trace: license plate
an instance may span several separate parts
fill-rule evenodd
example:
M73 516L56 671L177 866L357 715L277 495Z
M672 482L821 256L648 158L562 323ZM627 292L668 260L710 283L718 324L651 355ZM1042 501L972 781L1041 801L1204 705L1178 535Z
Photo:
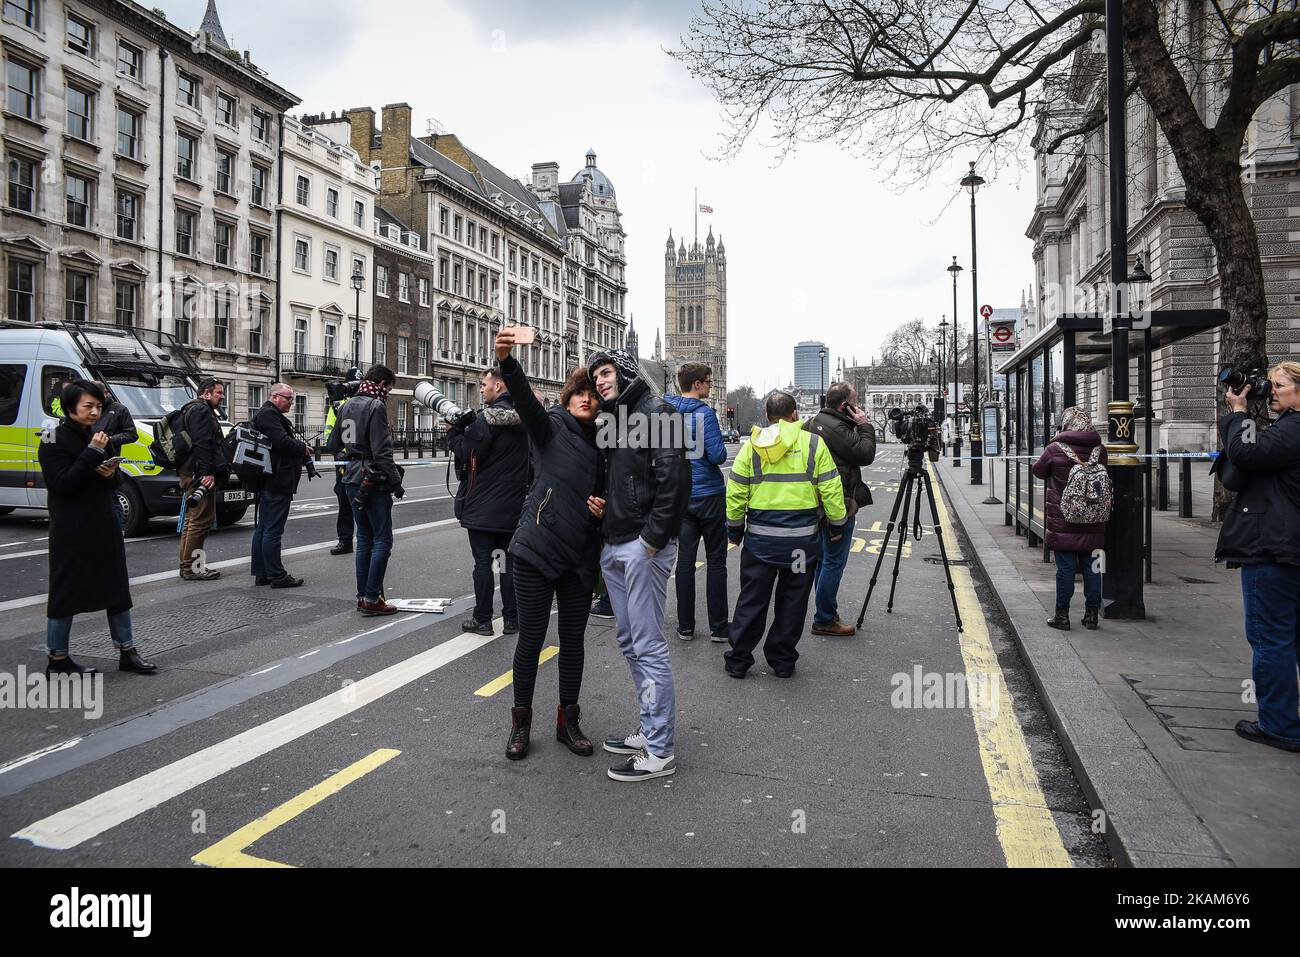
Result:
M235 490L237 491L227 491L222 493L222 502L228 502L245 501L251 499L252 495L247 491Z

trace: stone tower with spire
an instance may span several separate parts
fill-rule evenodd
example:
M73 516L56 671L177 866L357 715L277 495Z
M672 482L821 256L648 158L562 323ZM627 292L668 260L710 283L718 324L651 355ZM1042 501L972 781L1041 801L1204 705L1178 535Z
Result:
M230 49L229 43L224 33L216 7L215 0L208 0L205 14L200 27L200 32L204 34L209 45L214 45L222 49Z
M628 331L626 337L626 351L635 358L640 358L639 343L634 323L634 314L629 316L629 320Z
M727 389L726 253L720 234L716 241L710 227L703 247L696 238L688 252L683 239L675 248L671 229L665 246L665 294L664 359L676 366L688 361L704 362L712 368L713 384L709 404L717 411L725 409Z

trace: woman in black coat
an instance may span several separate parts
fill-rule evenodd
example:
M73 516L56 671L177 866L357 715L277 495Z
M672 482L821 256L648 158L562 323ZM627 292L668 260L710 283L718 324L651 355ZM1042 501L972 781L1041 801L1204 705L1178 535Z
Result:
M108 456L109 435L90 431L103 412L104 393L93 381L75 380L64 387L60 400L64 419L52 432L44 434L37 453L47 494L49 517L49 596L47 608L47 675L94 673L96 669L79 666L67 653L74 615L106 609L111 636L120 653L119 669L144 674L155 673L156 666L142 659L134 647L130 610L132 606L123 538L114 507L115 489L122 481L118 464Z
M1258 721L1239 720L1234 729L1242 738L1288 751L1300 753L1300 687L1297 682L1297 659L1300 654L1300 361L1280 362L1268 372L1271 385L1270 410L1279 415L1270 426L1259 431L1248 412L1248 392L1227 390L1226 400L1231 412L1218 423L1227 461L1244 476L1245 483L1226 510L1214 559L1241 569L1245 633L1252 650L1252 675L1258 711Z
M596 444L597 393L584 368L569 374L558 406L545 410L533 393L520 364L510 355L514 342L514 331L504 330L496 338L496 351L505 382L536 451L537 473L508 550L512 558L519 633L514 657L512 727L505 753L511 761L525 757L529 746L533 695L539 655L549 626L552 599L558 604L559 670L560 699L557 711L557 739L578 755L591 756L594 746L580 729L578 699L584 661L583 643L599 559L599 504L592 498L601 493L602 459Z

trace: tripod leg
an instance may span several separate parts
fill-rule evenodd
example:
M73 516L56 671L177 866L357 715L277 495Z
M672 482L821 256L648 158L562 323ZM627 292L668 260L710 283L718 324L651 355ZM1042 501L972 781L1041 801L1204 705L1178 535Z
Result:
M913 493L913 485L916 479L910 467L905 474L905 497L902 512L902 520L899 525L899 534L896 553L892 571L892 579L887 608L887 613L892 613L892 609L903 547L907 534L907 520ZM919 488L915 491L919 502Z
M895 526L897 517L904 497L904 489L901 483L890 514L886 533L882 541L882 546L877 558L869 584L869 587L857 620L857 627L861 628L870 599L878 578L879 571ZM906 524L906 510L904 508L903 523Z
M956 621L957 629L960 633L964 630L955 594L955 589L949 565L932 484L929 472L921 472L933 520L935 533L938 539L943 566Z

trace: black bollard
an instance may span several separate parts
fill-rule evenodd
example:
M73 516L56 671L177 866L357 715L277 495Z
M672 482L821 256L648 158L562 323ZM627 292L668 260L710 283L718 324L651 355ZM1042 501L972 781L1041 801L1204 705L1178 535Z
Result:
M1157 481L1156 504L1157 509L1161 511L1167 511L1169 507L1169 482L1168 449L1157 449Z
M1180 460L1179 497L1179 513L1181 518L1189 518L1193 517L1192 497L1191 458L1184 458Z

